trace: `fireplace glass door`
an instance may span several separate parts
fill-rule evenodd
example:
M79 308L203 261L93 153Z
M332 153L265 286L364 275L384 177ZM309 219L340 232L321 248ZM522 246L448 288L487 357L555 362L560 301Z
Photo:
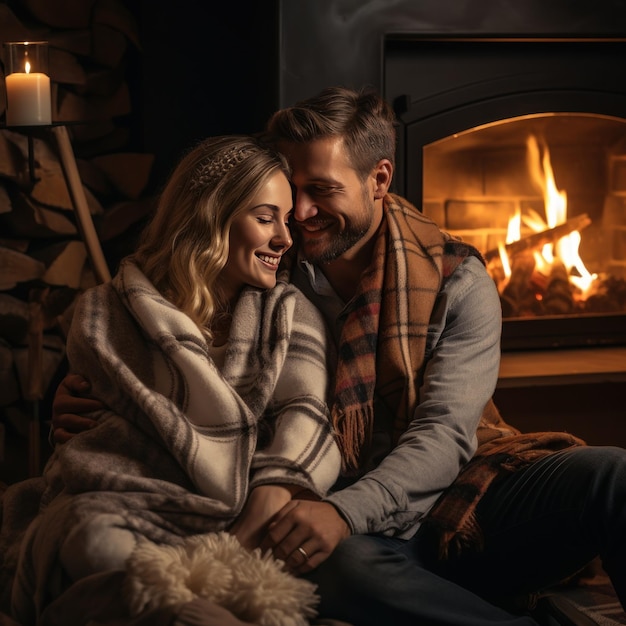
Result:
M591 114L553 114L523 116L497 122L452 135L423 147L423 211L449 232L475 245L484 254L489 272L498 287L505 321L535 320L535 328L555 326L548 342L563 343L559 333L574 322L579 329L576 343L605 343L619 340L609 334L612 322L620 331L626 315L626 120ZM530 336L519 347L526 347L536 339Z

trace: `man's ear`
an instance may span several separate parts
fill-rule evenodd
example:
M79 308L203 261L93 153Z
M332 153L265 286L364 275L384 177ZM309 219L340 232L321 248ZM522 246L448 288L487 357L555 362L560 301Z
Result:
M374 187L374 199L382 199L387 193L391 184L393 173L393 164L387 159L381 159L372 171L371 175Z

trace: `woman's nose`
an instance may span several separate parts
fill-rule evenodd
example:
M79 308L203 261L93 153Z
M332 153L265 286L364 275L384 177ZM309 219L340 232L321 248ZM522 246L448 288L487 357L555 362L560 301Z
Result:
M277 227L277 231L274 236L272 241L274 245L287 249L291 247L293 243L293 241L290 230L287 224L280 222Z

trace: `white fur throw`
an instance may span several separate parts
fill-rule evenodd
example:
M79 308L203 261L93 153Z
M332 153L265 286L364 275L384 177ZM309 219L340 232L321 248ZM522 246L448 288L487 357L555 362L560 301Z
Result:
M294 577L283 568L283 562L273 558L269 552L263 555L259 549L250 551L242 547L235 537L225 532L191 536L181 546L159 545L146 540L139 542L128 562L125 592L132 617L146 610L180 606L198 597L205 598L229 610L239 619L263 626L307 626L309 618L315 617L318 599L313 582Z

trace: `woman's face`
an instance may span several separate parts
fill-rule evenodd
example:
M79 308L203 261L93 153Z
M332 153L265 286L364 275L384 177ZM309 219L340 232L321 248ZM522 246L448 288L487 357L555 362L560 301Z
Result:
M275 286L277 270L282 256L292 245L288 222L293 209L293 200L291 187L285 175L279 172L272 176L261 190L251 199L250 207L235 218L231 226L229 237L229 257L220 277L220 282L229 299L236 298L244 284L262 288L271 288Z

